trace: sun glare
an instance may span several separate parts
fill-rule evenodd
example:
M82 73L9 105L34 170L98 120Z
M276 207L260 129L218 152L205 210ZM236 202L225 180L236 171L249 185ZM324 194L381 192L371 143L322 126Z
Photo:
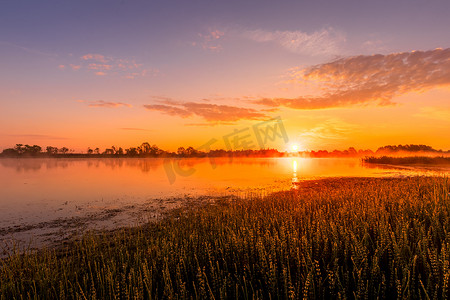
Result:
M291 144L291 152L298 152L299 150L299 146L297 144L293 144L292 146Z

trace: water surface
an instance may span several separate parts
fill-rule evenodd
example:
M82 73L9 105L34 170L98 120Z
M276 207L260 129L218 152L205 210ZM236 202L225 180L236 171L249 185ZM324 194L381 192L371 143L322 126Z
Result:
M174 159L142 158L48 159L0 159L0 238L29 236L48 234L49 239L55 231L70 232L81 227L99 228L132 225L159 215L161 211L187 204L186 199L205 195L218 196L237 195L250 192L268 192L292 188L297 181L322 177L363 176L401 176L430 174L430 171L410 169L393 169L380 166L364 165L360 159L339 159L327 158L315 159L292 157L284 158L215 158L213 162L208 159Z

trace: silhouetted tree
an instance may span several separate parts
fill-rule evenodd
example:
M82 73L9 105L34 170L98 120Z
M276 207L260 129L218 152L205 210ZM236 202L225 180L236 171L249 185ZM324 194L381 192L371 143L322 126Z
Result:
M185 151L186 155L189 156L195 156L193 155L197 154L197 150L190 146L191 147L188 147Z
M136 147L133 147L129 148L125 150L126 154L126 155L131 156L135 156L139 154L139 153Z
M177 154L181 156L184 156L186 152L185 148L183 147L179 147L177 150Z
M110 155L115 153L113 149L109 148L105 149L105 150L102 154L106 155Z
M63 154L66 154L69 150L69 149L65 147L61 147L63 148L59 149L59 152Z
M139 148L140 149L140 153L145 155L146 154L150 153L151 146L150 145L148 142L144 142L144 144L143 142Z
M17 154L23 154L25 151L25 147L23 147L23 144L16 144L15 148L14 146L14 150L15 150Z
M58 153L58 148L56 147L51 146L47 146L46 149L47 154L54 155Z

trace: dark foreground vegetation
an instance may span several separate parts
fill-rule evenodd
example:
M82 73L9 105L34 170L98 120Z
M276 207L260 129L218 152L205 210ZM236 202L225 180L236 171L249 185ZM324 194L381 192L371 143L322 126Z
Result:
M196 299L308 298L433 299L445 298L449 294L450 274L450 217L449 180L445 178L416 178L401 179L336 179L302 182L297 190L273 194L264 198L250 196L246 199L227 201L194 209L174 212L162 222L100 235L90 234L62 249L43 250L37 253L17 254L0 261L0 298L123 299L137 298Z
M381 164L404 165L450 165L450 157L445 157L441 156L435 157L417 156L405 157L392 157L388 156L376 157L373 156L369 157L365 157L362 162L371 163Z

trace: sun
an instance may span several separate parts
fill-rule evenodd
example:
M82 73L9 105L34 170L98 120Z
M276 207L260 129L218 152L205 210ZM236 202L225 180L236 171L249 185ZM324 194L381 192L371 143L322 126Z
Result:
M296 142L292 142L286 145L285 151L288 153L294 154L298 154L300 151L304 151L303 145L297 141Z
M292 144L291 147L291 151L294 152L298 152L299 150L299 145L295 144Z

